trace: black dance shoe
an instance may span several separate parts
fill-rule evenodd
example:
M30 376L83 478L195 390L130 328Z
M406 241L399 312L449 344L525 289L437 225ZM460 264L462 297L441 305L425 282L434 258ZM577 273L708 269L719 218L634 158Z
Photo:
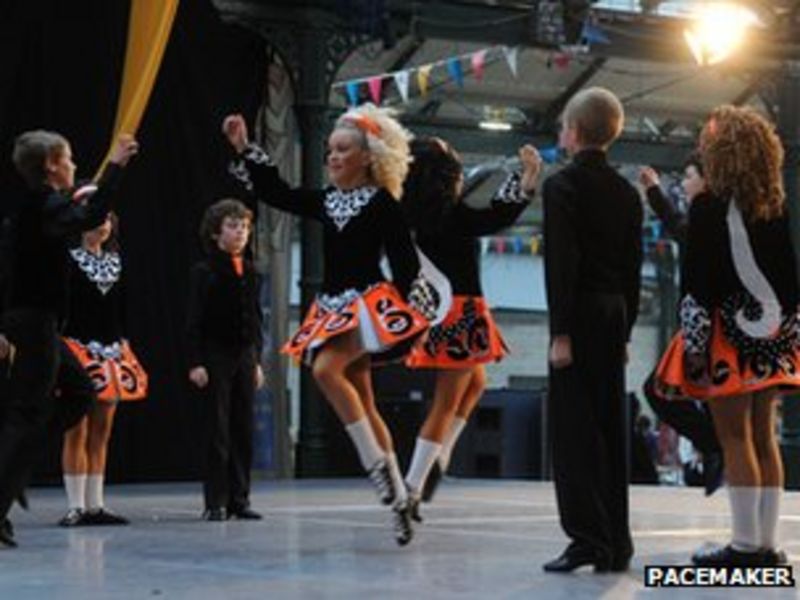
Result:
M730 545L722 547L717 547L699 551L692 555L691 559L693 564L697 566L764 566L765 556L763 551L746 552L737 550Z
M62 527L74 527L84 525L85 514L83 510L79 508L70 508L58 522L58 525Z
M397 496L397 491L395 488L391 475L387 459L381 459L369 469L368 475L376 490L380 502L385 505L389 505L393 503Z
M129 519L115 513L104 507L101 507L97 509L88 510L83 513L83 522L80 524L92 526L122 526L129 525Z
M202 516L203 520L214 522L220 522L225 520L226 518L224 511L220 508L209 508L204 511Z
M10 548L16 548L18 545L14 538L14 530L11 521L6 517L0 524L0 545Z
M419 511L420 505L420 496L416 495L415 493L409 492L407 501L410 518L414 521L418 523L423 523L423 519Z
M724 479L724 465L721 453L716 452L705 456L703 460L703 475L705 495L710 496L718 489L722 486Z
M394 505L392 509L392 517L395 539L398 545L405 546L412 540L414 533L411 521L411 516L408 501Z
M543 566L544 571L554 573L569 573L583 566L593 565L595 573L605 573L612 569L612 561L605 557L601 557L595 552L590 550L568 549L557 558L546 563Z
M227 519L248 520L260 520L263 518L261 514L248 507L244 507L240 508L229 508L227 512Z
M762 555L764 566L776 566L788 564L788 558L784 550L767 548L760 551Z
M443 474L439 461L437 459L431 468L423 486L421 496L421 500L426 503L431 501L441 481Z

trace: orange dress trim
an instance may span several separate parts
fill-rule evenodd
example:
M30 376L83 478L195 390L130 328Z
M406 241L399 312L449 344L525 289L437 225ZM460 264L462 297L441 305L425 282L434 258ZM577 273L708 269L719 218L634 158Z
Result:
M64 338L64 341L78 360L93 382L98 399L106 402L127 401L139 401L146 398L148 387L148 375L133 352L127 340L108 346L94 343L85 344L73 338Z
M476 365L499 361L508 353L508 348L495 322L484 298L477 296L454 296L452 305L445 319L438 325L432 327L427 337L417 342L406 360L406 365L413 368L435 368L450 369L465 368Z
M300 327L283 346L281 351L291 356L298 362L312 363L318 351L331 339L350 331L358 330L363 347L378 362L397 358L408 350L407 346L426 331L429 325L427 320L404 300L392 283L381 282L360 293L353 290L332 298L321 296L316 299L308 311Z

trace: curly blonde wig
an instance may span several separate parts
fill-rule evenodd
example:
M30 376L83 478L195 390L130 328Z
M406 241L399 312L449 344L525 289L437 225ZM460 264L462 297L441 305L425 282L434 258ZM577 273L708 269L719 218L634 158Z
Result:
M742 213L752 220L762 219L767 220L780 216L784 212L785 198L782 177L784 153L781 143L771 124L753 109L724 105L713 110L700 135L700 149L707 187L717 196L734 199Z
M375 183L384 188L396 199L401 198L403 182L408 172L411 159L409 145L412 135L394 117L394 111L368 103L348 111L337 120L335 128L356 131L362 138L362 142L369 151L371 156L370 172Z

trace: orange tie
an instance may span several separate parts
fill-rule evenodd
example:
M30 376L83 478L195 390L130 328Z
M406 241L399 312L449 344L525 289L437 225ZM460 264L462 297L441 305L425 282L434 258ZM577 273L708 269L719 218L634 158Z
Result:
M242 277L244 270L243 264L243 260L241 256L231 256L234 270L238 277Z

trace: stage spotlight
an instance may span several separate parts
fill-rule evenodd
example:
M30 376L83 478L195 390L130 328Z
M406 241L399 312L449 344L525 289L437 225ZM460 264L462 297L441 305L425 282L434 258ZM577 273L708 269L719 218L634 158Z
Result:
M693 24L684 31L684 37L697 63L702 66L711 65L724 61L732 55L742 44L750 28L759 23L759 19L752 10L740 4L720 2L710 2L701 6L695 11Z

